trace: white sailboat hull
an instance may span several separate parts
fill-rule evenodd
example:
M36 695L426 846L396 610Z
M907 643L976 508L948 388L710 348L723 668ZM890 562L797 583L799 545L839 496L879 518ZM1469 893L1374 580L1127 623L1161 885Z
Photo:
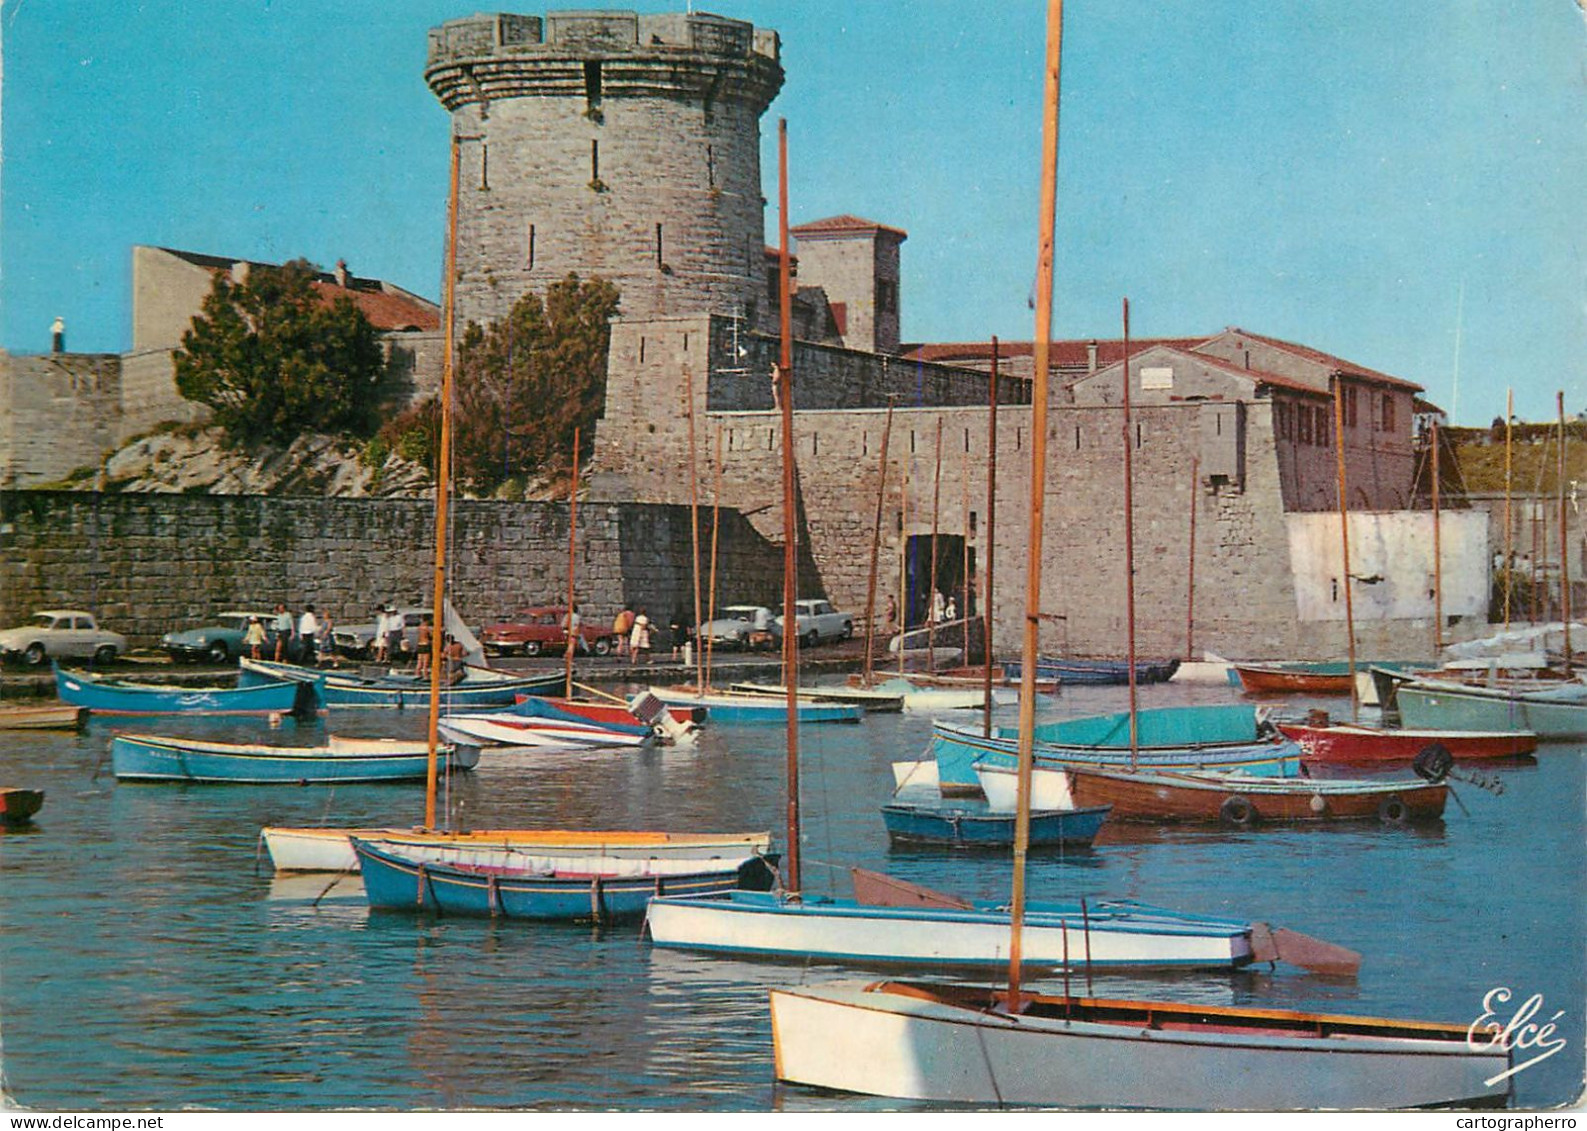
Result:
M654 945L747 957L807 959L865 965L955 969L1006 965L1010 941L1010 917L1005 911L883 907L846 900L807 899L799 903L763 893L731 893L726 897L669 897L652 900L647 918ZM1248 932L1229 921L1158 915L1117 916L1099 906L1083 916L1077 907L1064 916L1032 910L1027 916L1022 934L1023 961L1033 968L1053 969L1090 963L1096 967L1189 968L1229 969L1249 963L1252 954Z
M776 1076L780 1081L896 1098L989 1105L1186 1110L1376 1110L1503 1101L1509 1081L1485 1082L1509 1068L1504 1052L1477 1052L1461 1041L1361 1035L1321 1036L1221 1030L1215 1026L1192 1030L1002 1014L880 990L855 982L771 992L771 1007Z
M1070 787L1070 775L1064 770L1033 768L1031 778L1031 809L1036 810L1064 810L1076 808ZM1017 803L1018 772L1002 767L977 763L973 767L991 809L999 812L1014 811Z

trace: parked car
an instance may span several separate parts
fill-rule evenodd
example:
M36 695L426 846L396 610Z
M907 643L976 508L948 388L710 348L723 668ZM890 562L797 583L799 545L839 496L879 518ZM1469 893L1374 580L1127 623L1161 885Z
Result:
M563 626L567 610L562 606L544 606L522 609L504 621L486 626L480 634L481 643L489 654L501 656L519 654L535 656L543 652L560 653L566 649L567 635ZM579 634L596 655L606 656L615 649L616 639L609 628L598 623L591 623L581 615Z
M718 610L719 616L703 625L702 639L710 643L713 648L744 649L773 646L775 642L771 629L772 621L770 610L762 606L744 605L734 605ZM757 638L755 627L757 620L769 626L763 638Z
M128 648L125 636L99 628L93 614L77 610L47 610L35 612L26 624L0 632L0 659L18 659L30 666L38 666L47 659L90 658L97 663L109 663Z
M350 658L363 659L373 656L376 627L374 622L362 624L334 626L332 635L333 645L336 651ZM429 616L431 612L430 608L414 607L402 607L397 610L403 623L402 650L410 654L416 652L419 627L424 617Z
M806 646L813 646L825 640L847 640L853 636L853 619L851 615L837 611L826 600L812 599L795 601L796 626L798 638ZM780 616L776 618L775 626L778 636L782 634L784 618Z
M269 654L273 654L275 634L272 628L275 614L262 611L232 611L219 614L213 625L165 634L160 644L169 654L174 662L189 662L204 659L216 664L223 664L235 661L246 650L243 641L250 618L258 618L266 631Z

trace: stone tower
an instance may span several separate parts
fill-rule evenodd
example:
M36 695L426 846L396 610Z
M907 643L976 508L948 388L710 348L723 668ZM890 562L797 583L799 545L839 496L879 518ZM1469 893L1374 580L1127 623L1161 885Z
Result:
M542 289L570 273L605 276L620 288L622 314L630 319L711 312L758 318L765 291L759 121L783 81L777 33L709 14L642 15L621 11L568 11L539 16L491 14L450 21L430 31L426 81L452 116L453 131L462 138L456 300L460 323L499 319L524 292Z
M823 288L846 347L868 352L898 353L901 339L900 296L900 246L907 236L905 231L848 214L802 224L790 230L797 241L800 285Z

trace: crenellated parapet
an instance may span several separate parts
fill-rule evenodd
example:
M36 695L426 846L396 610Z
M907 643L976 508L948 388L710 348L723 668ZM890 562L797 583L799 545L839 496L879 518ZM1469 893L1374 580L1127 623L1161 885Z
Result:
M699 100L704 106L723 99L744 102L762 113L779 91L783 80L777 33L740 21L707 14L566 11L548 13L545 17L498 13L450 21L430 31L426 81L449 111L470 104L486 107L493 101L525 96L585 97L597 82L597 97L667 97Z

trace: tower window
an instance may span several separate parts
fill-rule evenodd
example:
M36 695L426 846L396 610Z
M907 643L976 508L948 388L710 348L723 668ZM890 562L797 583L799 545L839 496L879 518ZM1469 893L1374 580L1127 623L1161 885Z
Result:
M714 147L708 144L706 150L708 182L708 187L715 187L714 164Z
M898 310L898 293L896 281L888 280L878 280L876 286L876 304L878 312L884 314L896 314Z
M583 63L585 94L587 103L592 107L600 103L602 95L602 81L601 62L597 60L591 60Z
M535 225L532 223L528 225L527 245L526 270L533 270L535 263L535 253L536 231Z
M599 141L593 138L590 143L591 179L592 183L599 182L600 178L599 147Z
M488 145L482 143L480 147L481 158L479 190L489 190L488 175Z
M659 222L655 224L655 259L657 268L665 271L664 256L663 233L663 225Z

